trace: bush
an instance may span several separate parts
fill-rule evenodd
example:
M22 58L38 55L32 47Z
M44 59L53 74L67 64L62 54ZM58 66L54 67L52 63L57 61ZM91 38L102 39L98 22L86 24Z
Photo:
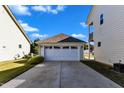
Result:
M26 59L30 59L31 57L31 55L26 55L22 58Z
M31 58L28 60L29 65L30 64L36 64L43 63L44 59L44 57L40 56L35 56Z

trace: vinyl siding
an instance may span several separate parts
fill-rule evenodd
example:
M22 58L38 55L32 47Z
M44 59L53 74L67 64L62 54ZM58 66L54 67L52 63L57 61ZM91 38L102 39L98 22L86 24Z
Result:
M25 54L29 54L30 52L30 44L22 33L19 29L15 24L8 14L7 13L3 7L4 6L0 6L0 61L11 60L13 60L17 55L18 53L20 56L21 57L25 56L23 55ZM19 48L19 44L23 45L22 46L22 48ZM2 47L5 46L5 48Z
M123 64L124 62L124 6L111 6L113 5L107 6L108 5L103 6L99 5L101 6L95 6L95 10L92 12L92 16L90 17L90 21L93 21L94 27L94 33L95 49L95 60L100 62L104 62L104 63L112 65L114 63L118 63L120 59L121 60ZM100 22L100 15L103 14L104 16L104 21L103 25L100 25L99 20ZM97 47L97 42L101 41L99 42L101 42L101 47Z

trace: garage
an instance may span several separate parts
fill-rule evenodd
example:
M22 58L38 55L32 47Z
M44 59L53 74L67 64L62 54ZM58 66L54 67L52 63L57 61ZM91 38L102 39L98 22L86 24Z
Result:
M39 55L43 56L45 59L45 61L79 61L83 59L83 45L85 42L76 38L63 34L58 34L60 35L57 35L51 38L45 40L39 41L37 42L39 46Z
M47 48L46 46L45 51L45 57L46 61L52 61L50 60L57 61L74 61L79 59L78 56L78 47L74 46L76 47L72 46L64 46L62 47L58 46L54 46L51 48Z

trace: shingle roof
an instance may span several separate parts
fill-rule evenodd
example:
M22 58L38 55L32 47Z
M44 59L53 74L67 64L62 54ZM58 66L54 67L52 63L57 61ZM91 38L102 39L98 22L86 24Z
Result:
M50 38L36 42L39 43L43 43L41 44L48 43L53 43L66 42L86 42L81 40L80 40L71 36L69 36L65 34L61 33L62 34L59 34Z

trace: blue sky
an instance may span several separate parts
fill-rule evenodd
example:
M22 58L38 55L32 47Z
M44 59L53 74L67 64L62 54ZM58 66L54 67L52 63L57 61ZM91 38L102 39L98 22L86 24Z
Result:
M11 10L15 16L18 21L19 21L21 25L32 41L37 38L44 39L55 35L60 33L64 33L71 36L81 39L85 41L87 41L88 29L87 25L85 23L87 19L87 17L92 7L93 6L87 5L89 6L84 5L76 6L57 6L48 5L50 6L36 6L38 5L30 6L31 5L25 6L20 5L16 5L14 6L9 6Z

